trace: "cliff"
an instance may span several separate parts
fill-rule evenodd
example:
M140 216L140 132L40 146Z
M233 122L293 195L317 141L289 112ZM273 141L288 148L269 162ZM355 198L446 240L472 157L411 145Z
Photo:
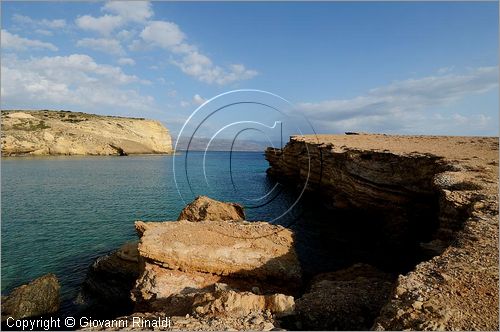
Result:
M168 131L159 121L136 118L130 118L96 115L77 112L57 111L44 111L1 111L1 118L2 132L1 136L2 146L1 152L3 156L38 155L117 155L171 153L172 148L171 138Z
M379 330L495 330L499 329L498 312L498 226L498 138L479 137L400 136L352 134L348 135L325 135L292 137L284 149L268 149L265 156L271 165L267 173L281 182L301 187L305 185L308 193L318 196L323 205L336 209L363 209L374 215L384 215L386 220L385 231L392 235L394 243L412 241L423 250L431 252L431 258L418 262L410 272L399 275L372 328Z

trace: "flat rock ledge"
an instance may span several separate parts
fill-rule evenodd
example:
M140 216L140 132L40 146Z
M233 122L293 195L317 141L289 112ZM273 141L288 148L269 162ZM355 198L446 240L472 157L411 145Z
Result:
M174 222L136 222L136 227L141 237L138 247L138 251L143 263L141 273L132 292L132 296L136 303L136 309L140 311L159 311L173 315L185 315L193 312L198 294L211 293L222 290L231 291L251 292L256 296L282 296L281 292L290 294L300 286L301 278L300 265L293 246L293 235L291 231L282 227L263 222L246 222L210 221L190 222L181 220ZM263 297L259 299L252 298L261 311L272 310L277 306L266 307L270 300Z
M293 248L293 234L289 229L264 222L246 222L230 223L223 221L205 221L194 223L186 221L170 222L151 222L145 223L138 220L136 227L145 230L140 240L138 248L140 256L158 265L174 270L203 272L224 276L244 276L265 279L273 278L281 280L299 281L301 276L297 257Z

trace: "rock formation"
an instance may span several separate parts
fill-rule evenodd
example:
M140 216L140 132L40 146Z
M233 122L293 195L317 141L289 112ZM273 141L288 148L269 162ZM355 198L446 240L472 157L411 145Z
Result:
M312 281L309 291L296 301L296 327L301 330L317 329L324 330L368 330L382 307L388 300L393 284L391 276L365 264L357 264L347 269L318 275Z
M204 274L197 275L196 273L187 274L172 270L166 272L157 265L146 262L140 268L138 249L138 240L124 244L118 251L97 258L90 267L80 293L80 300L93 312L109 312L111 308L119 314L130 312L134 305L130 297L130 293L141 273L143 282L154 281L155 284L163 285L155 296L167 298L172 295L177 295L167 300L168 307L176 309L168 312L172 315L191 311L193 297L179 294L188 284L198 287L212 285L221 279L216 276L208 277ZM244 220L244 213L242 207L237 204L217 201L201 195L183 209L178 220L201 221L204 217L208 220ZM140 238L147 227L147 223L138 223L135 227ZM155 301L156 304L161 303L162 308L166 306L164 301ZM167 295L160 292L165 289L169 290ZM153 284L147 287L155 288Z
M194 313L201 316L210 316L231 315L244 317L256 312L264 312L268 311L277 316L290 315L294 313L295 307L294 297L281 294L263 295L255 294L251 292L237 292L233 290L221 290L210 293L203 293L195 295L193 303Z
M120 155L139 154L172 153L172 147L171 138L166 128L158 121L135 118L96 115L76 112L54 111L1 111L2 131L1 135L3 156L35 155Z
M267 149L266 156L270 163L269 175L295 186L307 185L307 190L318 195L326 206L341 208L357 208L385 215L387 232L394 234L394 241L410 238L417 246L420 238L421 247L437 256L415 266L412 272L399 277L387 303L382 309L373 328L381 330L423 329L498 330L498 138L477 137L395 136L358 134L360 135L325 135L293 137L283 150Z
M234 203L216 201L206 196L198 196L195 200L187 205L181 212L177 220L199 221L208 220L227 220L238 221L245 220L245 214L241 205Z
M132 291L136 313L119 319L130 322L137 316L149 321L172 315L172 328L179 330L269 330L283 326L287 328L404 330L455 329L468 330L473 329L498 330L498 138L389 136L350 133L343 135L293 137L283 150L267 149L266 156L270 163L268 174L295 187L304 185L320 204L345 211L362 210L364 215L382 215L384 232L393 236L389 241L397 251L404 242L419 254L425 252L412 268L397 277L365 264L357 264L345 269L321 274L314 277L305 293L301 294L302 271L294 248L297 235L282 227L262 222L246 222L234 206L199 198L180 214L198 222L183 220L161 223L135 222L140 239L138 247L140 274Z
M57 312L60 304L60 286L57 277L52 274L47 274L32 281L28 284L19 286L12 291L9 296L2 298L2 322L11 317L17 319L40 316Z
M261 222L204 221L198 222L179 221L175 222L150 223L136 222L141 238L138 248L139 254L144 262L143 271L136 284L133 294L140 310L154 310L171 312L169 307L184 308L190 313L196 294L210 292L217 283L226 283L232 288L242 291L250 291L257 287L260 292L269 294L279 291L294 291L300 284L301 276L300 267L293 246L293 237L291 231L282 227ZM183 314L177 310L174 314Z
M134 286L140 272L139 267L137 247L137 241L133 241L125 244L116 251L104 256L99 257L90 267L83 284L80 294L80 298L87 307L91 309L93 314L123 314L129 312L133 309L133 303L130 298L130 291Z

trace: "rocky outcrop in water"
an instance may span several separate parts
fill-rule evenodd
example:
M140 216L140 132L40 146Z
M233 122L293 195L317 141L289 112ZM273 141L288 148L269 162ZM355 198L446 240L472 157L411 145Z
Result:
M210 198L206 196L198 196L195 200L187 205L181 212L177 220L199 221L208 220L213 220L222 221L226 220L239 221L245 220L245 214L242 206L236 203L226 202L221 202Z
M167 129L158 121L135 118L96 115L77 112L55 111L44 111L1 111L2 131L1 135L2 145L2 156L40 155L118 155L141 154L172 153L172 147L171 138Z
M32 281L26 285L22 285L16 288L6 298L2 297L2 322L9 318L18 319L41 316L58 312L60 303L60 286L57 277L52 274L47 274Z
M134 306L143 310L161 309L171 315L184 314L192 311L193 294L185 295L183 290L189 287L196 289L212 286L221 279L220 276L192 271L188 273L171 269L166 270L159 265L147 261L139 264L138 240L124 244L118 251L97 258L90 267L79 296L80 302L94 314L103 314L108 316L114 312L118 314L123 314L131 311ZM217 201L201 195L183 209L178 220L186 220L196 222L204 220L244 220L244 213L242 207L237 204ZM140 275L143 287L150 289L149 295L143 294L139 296L136 289L134 297L139 301L133 303L130 293ZM140 222L136 224L136 232L141 238L149 224ZM149 300L154 295L154 301L148 301L148 306L144 306L143 296Z
M151 321L171 315L172 327L159 329L198 330L269 330L277 327L323 329L373 329L382 330L477 329L498 330L498 138L394 136L358 134L345 135L293 137L283 151L270 149L265 154L271 165L268 173L281 181L300 187L305 184L315 202L344 211L361 211L367 225L381 215L383 232L392 236L385 240L398 251L404 260L406 253L422 255L398 277L364 264L315 276L305 292L298 286L304 280L295 250L296 233L282 227L260 222L231 221L235 218L209 218L209 213L194 211L191 216L207 215L208 220L196 222L183 221L159 223L136 222L136 229L141 239L138 247L140 274L132 293L135 303L135 314L119 318L129 322L138 316ZM195 204L200 210L205 204Z
M270 163L268 174L286 183L301 187L306 184L308 191L318 196L325 206L340 208L357 208L386 216L386 232L393 234L395 243L410 241L436 256L415 266L413 271L399 277L391 294L372 328L380 330L425 329L499 330L498 311L498 138L484 137L393 136L359 134L361 135L325 135L293 137L283 150L267 149L266 156Z
M90 267L81 289L80 295L80 299L86 307L91 308L94 316L98 314L107 315L129 313L133 308L133 303L130 298L130 291L134 286L136 280L140 274L138 261L139 257L137 249L137 241L133 241L125 244L116 251L96 259Z
M293 245L293 237L291 231L282 227L261 222L204 221L199 222L177 221L177 222L152 223L136 222L141 238L138 248L139 254L144 262L143 272L138 279L133 293L135 300L142 311L153 310L172 312L168 308L172 306L177 310L182 307L190 312L196 294L210 292L216 283L227 283L231 288L246 291L258 290L267 294L285 289L289 292L300 285L301 276L300 267ZM182 314L178 310L174 314Z

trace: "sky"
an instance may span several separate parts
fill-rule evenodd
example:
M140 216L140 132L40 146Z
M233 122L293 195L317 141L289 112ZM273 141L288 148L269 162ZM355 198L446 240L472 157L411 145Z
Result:
M197 107L207 112L215 103L205 101L231 90L254 89L270 92L219 98L217 105L246 100L283 103L276 95L289 101L286 115L308 119L308 128L302 133L340 133L348 131L400 134L475 135L499 136L498 55L498 2L352 2L319 2L311 3L289 2L220 2L212 3L186 2L14 2L2 1L1 60L1 109L60 109L100 114L151 118L162 121L176 137ZM258 103L231 106L231 114L209 118L196 135L210 137L230 122L259 122L270 128L280 118Z

